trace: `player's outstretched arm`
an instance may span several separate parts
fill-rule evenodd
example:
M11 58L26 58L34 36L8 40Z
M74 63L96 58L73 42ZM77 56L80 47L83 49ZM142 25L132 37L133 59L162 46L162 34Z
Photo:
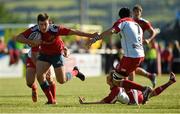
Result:
M69 35L75 35L82 36L90 38L93 38L97 36L99 34L97 32L93 33L94 34L83 32L78 30L74 30L72 28L68 34Z
M93 102L85 102L85 98L83 97L79 97L79 103L82 104L104 104L106 103L102 101L104 100Z
M110 36L114 33L114 31L111 27L110 29L108 29L100 34L101 35L97 35L88 41L88 43L87 44L89 48L92 44L101 39L103 39Z

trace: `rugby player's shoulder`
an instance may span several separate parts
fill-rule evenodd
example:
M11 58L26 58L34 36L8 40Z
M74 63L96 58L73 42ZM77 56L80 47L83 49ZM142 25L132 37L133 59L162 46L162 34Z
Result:
M34 33L34 31L39 31L39 29L38 25L35 25L31 27L31 29Z
M49 29L51 32L58 32L58 30L59 26L52 24L50 24Z
M147 23L151 23L149 21L143 18L140 18L140 21Z

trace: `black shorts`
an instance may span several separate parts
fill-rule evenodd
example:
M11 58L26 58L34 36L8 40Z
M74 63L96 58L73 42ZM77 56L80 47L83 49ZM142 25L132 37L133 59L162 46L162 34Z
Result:
M59 67L64 66L64 56L62 54L54 55L48 55L42 54L40 53L38 57L38 60L47 62L52 65L53 65L54 69L55 68Z

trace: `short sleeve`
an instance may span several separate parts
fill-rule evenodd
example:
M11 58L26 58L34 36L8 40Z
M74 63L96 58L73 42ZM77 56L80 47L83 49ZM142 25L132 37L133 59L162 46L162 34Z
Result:
M103 99L105 103L115 103L117 99L117 96L119 92L119 87L113 87L111 90L110 94L106 97Z
M24 34L25 39L26 37L27 39L32 32L31 28L28 29L21 33L23 36Z
M151 28L152 26L150 22L145 22L144 27L145 30L147 30Z
M120 32L119 24L121 24L119 22L115 22L112 28L113 29L114 29L116 33Z
M71 30L71 29L65 27L59 26L58 27L58 34L61 35L68 35Z

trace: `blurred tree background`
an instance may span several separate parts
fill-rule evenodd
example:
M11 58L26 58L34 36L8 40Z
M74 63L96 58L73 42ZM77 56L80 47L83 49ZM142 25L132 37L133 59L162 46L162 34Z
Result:
M86 24L96 24L101 25L106 28L111 26L114 21L118 18L118 12L120 8L125 6L128 7L132 8L136 4L141 4L143 8L143 17L146 19L151 21L154 27L157 27L164 30L160 30L163 32L167 30L171 32L175 30L173 29L178 29L179 25L179 18L180 2L179 0L0 0L0 23L36 23L36 17L38 13L46 12L50 15L54 22L59 24L63 23ZM180 38L176 36L174 36L175 40ZM178 31L175 33L171 33L175 35ZM170 38L164 38L167 40ZM161 36L161 37L165 37L166 35L165 36Z

